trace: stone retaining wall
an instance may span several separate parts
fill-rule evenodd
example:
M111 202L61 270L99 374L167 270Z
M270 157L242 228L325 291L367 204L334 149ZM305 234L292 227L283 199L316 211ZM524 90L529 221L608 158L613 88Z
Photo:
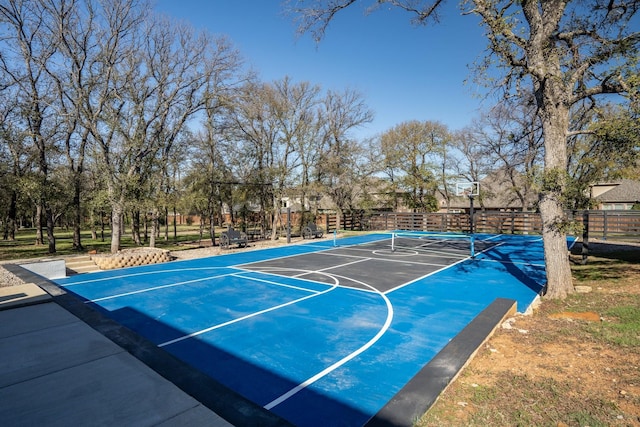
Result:
M92 255L91 258L101 270L105 270L159 263L171 261L171 258L168 250L160 249L146 248L144 249L136 249L129 251L123 251L115 254L103 255Z

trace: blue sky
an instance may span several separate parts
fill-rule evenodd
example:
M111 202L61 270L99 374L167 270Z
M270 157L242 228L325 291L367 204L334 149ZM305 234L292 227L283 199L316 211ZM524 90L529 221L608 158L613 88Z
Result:
M288 76L297 82L306 81L333 90L356 89L362 93L367 104L375 113L374 122L358 132L361 137L373 136L407 120L425 120L440 121L455 130L470 124L472 119L478 116L480 106L490 107L477 96L483 90L471 83L463 84L470 75L469 65L482 55L487 43L476 17L462 16L458 8L459 2L454 0L445 3L440 24L415 27L410 22L412 15L386 6L366 16L364 8L369 2L361 2L338 14L320 43L316 44L308 34L298 38L292 17L284 15L280 0L156 0L155 11L189 22L198 29L206 29L215 34L227 35L246 60L264 81L273 81Z

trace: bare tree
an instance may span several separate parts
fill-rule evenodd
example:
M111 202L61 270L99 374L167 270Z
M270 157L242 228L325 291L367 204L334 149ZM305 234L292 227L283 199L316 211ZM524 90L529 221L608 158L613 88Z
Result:
M496 105L473 124L470 136L487 166L486 174L490 173L499 180L499 189L502 195L517 202L525 211L536 207L531 205L536 183L542 163L543 147L541 124L537 117L535 104L528 98L518 98ZM492 197L486 190L497 191L481 187L481 205L484 197Z
M442 168L440 164L443 156L443 151L450 141L451 137L446 126L438 122L426 121L411 121L402 123L383 133L380 139L381 153L384 159L384 164L392 168L391 172L398 185L394 190L401 190L404 195L407 205L416 212L430 212L438 209L435 193L440 183L440 177L436 178L434 171L438 171Z
M317 170L318 182L330 196L337 208L337 221L336 228L341 229L341 219L348 208L353 204L355 192L362 191L362 184L359 161L362 157L362 146L352 134L357 128L373 121L373 113L365 103L362 95L355 90L347 89L342 92L329 91L323 101L319 119L321 121L322 143Z
M47 30L51 17L46 11L43 1L5 0L0 3L0 41L3 45L0 49L0 72L5 85L14 87L17 103L21 111L19 121L14 122L14 126L22 126L36 154L36 162L37 178L35 191L37 244L43 244L41 217L45 217L49 253L56 253L56 243L54 233L54 212L49 202L47 190L49 182L49 157L55 148L59 119L50 107L54 103L52 83L46 70L57 50L57 38Z
M537 0L513 1L466 0L461 2L467 13L479 15L487 31L490 59L495 59L506 73L505 79L499 83L509 92L529 87L534 97L541 122L545 148L544 171L539 201L543 224L543 237L547 276L547 298L563 298L574 290L567 252L566 234L568 222L563 203L566 188L567 150L567 139L570 135L570 109L584 99L608 93L633 94L632 80L637 74L635 63L640 42L640 32L633 28L632 21L637 15L640 4L637 0L610 1L596 0L576 2ZM317 39L322 37L328 24L339 11L354 4L355 0L315 1L305 8L304 2L296 2L292 9L300 18L302 32L311 31ZM389 4L411 12L418 24L438 19L436 13L443 0L378 0L375 5Z
M272 239L276 238L276 230L280 224L281 202L290 188L299 188L300 180L299 169L303 163L300 148L304 146L310 127L309 122L314 116L314 108L317 103L318 88L306 82L294 83L289 77L270 83L251 82L244 86L240 95L234 102L233 111L233 125L236 131L235 136L245 167L239 174L243 182L255 184L259 187L259 196L262 209L271 212Z

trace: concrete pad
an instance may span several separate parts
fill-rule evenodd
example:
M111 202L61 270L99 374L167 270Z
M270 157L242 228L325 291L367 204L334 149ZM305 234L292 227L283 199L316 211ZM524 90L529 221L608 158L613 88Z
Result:
M197 401L183 393L177 391L174 385L158 375L136 359L125 353L124 352L0 389L0 417L5 425L35 425L60 426L81 425L104 426L152 426L174 418L200 405Z
M78 320L76 322L12 336L0 340L0 352L2 356L0 360L0 387L6 386L35 378L125 351Z
M47 301L51 299L50 295L38 286L32 283L23 284L23 285L0 287L0 310L5 310L11 308L35 304Z
M40 425L53 426L86 425L99 426L201 426L230 427L229 423L121 348L54 302L0 311L0 418L2 425L15 426L19 425L30 426Z
M200 427L204 426L211 427L230 427L232 426L221 418L212 418L210 410L202 405L198 406L178 415L177 416L157 425L157 427Z
M78 318L54 303L48 303L25 307L19 309L0 311L0 339L29 332L58 326L70 323L77 322Z

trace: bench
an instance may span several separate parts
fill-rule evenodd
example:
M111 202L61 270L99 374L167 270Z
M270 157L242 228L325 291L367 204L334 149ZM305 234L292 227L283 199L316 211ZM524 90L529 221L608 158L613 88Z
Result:
M309 239L312 237L317 238L321 238L323 235L323 230L314 223L309 223L304 227L302 231L302 235L303 239Z
M246 247L248 242L246 234L236 230L230 228L230 229L221 233L220 238L220 246L224 249L228 249L232 245L236 244L240 247Z

